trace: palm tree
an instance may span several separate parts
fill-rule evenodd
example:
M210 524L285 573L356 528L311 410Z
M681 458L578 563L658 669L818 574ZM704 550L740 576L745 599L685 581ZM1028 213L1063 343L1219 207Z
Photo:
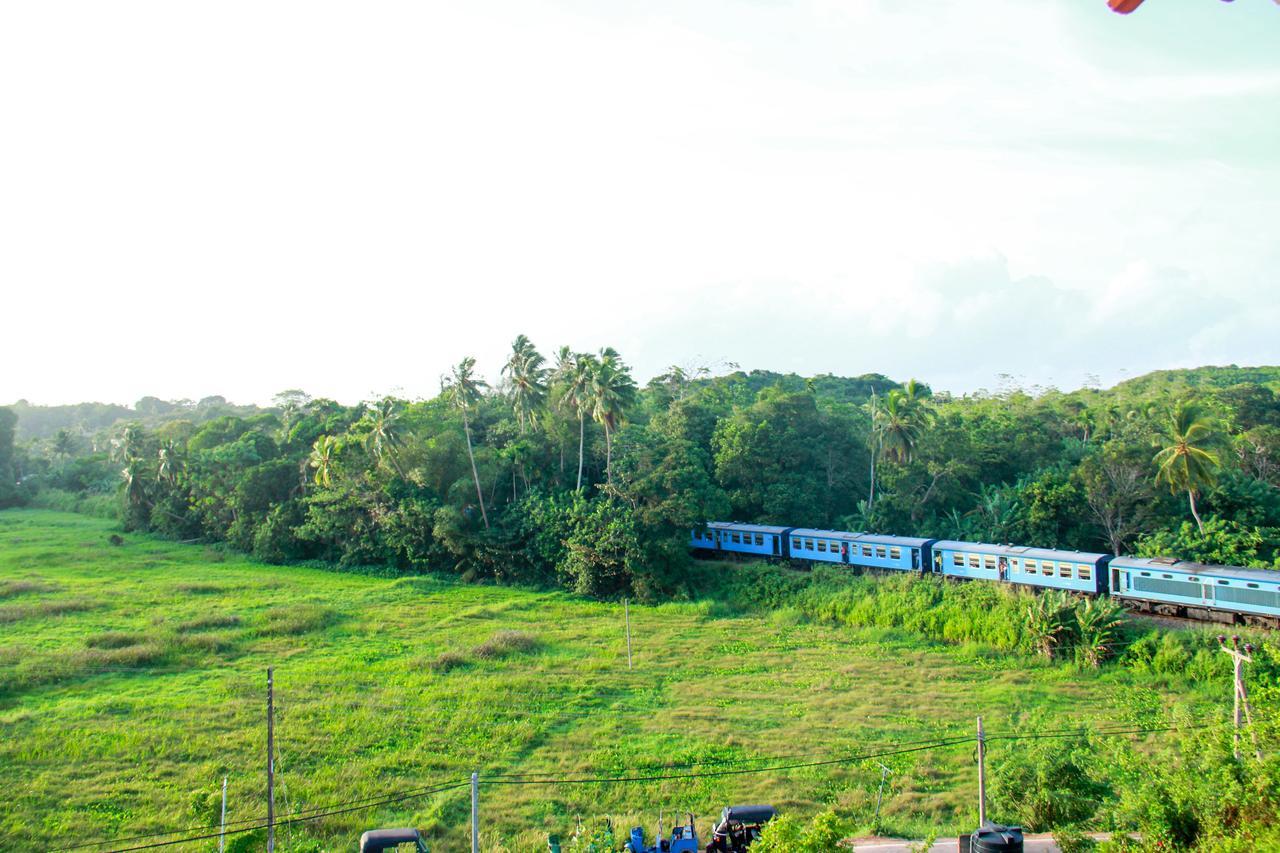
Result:
M618 353L610 347L600 350L600 356L592 372L590 390L592 417L604 427L606 442L606 480L611 484L611 434L624 420L626 408L634 403L637 387L629 372L629 368L622 361Z
M1175 406L1163 437L1165 446L1155 454L1153 461L1158 467L1156 482L1169 485L1171 493L1187 492L1191 512L1202 535L1205 530L1196 506L1196 493L1204 488L1212 486L1216 481L1221 462L1218 450L1224 439L1212 420L1197 406L1180 402Z
M158 479L165 481L171 486L176 485L177 477L182 467L182 462L178 445L172 440L166 440L158 451L159 461L157 472Z
M512 352L502 372L507 378L510 387L509 398L520 427L520 434L525 434L526 426L534 423L536 415L547 398L545 359L526 336L521 333L512 345Z
M595 369L595 360L590 354L570 352L567 347L561 347L556 370L556 378L562 389L560 397L560 406L575 413L579 419L580 435L578 469L576 490L581 491L584 459L585 433L585 421L587 413L592 409L591 385Z
M333 435L321 435L314 443L309 460L309 466L315 469L314 482L321 487L328 488L332 486L337 442Z
M474 376L475 359L468 355L458 365L454 367L450 376L442 377L442 391L446 397L462 414L468 452L478 499L485 528L489 529L489 524L475 460L469 421L469 414L473 406L478 402L487 386L486 382Z
M895 389L887 397L883 408L879 410L881 446L884 454L900 463L907 463L913 456L921 434L921 417L915 399L903 391Z
M383 399L374 409L370 416L370 430L365 439L365 447L380 463L385 458L389 458L397 474L403 479L404 472L396 456L395 451L400 441L398 426L399 415L395 408L394 401L389 397Z

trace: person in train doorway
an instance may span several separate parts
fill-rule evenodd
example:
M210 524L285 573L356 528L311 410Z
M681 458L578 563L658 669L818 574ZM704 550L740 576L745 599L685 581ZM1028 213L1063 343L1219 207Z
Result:
M841 543L841 552L842 562L847 564L849 562L848 549L848 543Z
M1008 561L1006 557L1000 557L998 564L998 575L1000 581L1007 581L1008 567Z
M935 573L942 573L943 569L943 555L939 552L934 554L933 557L934 569Z

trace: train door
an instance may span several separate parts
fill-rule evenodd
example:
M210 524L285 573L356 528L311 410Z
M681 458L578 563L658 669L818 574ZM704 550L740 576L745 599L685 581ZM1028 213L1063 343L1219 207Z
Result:
M843 563L848 564L849 562L849 546L847 542L842 542L840 546L841 554L841 559Z
M918 570L921 568L920 563L921 558L920 549L916 548L912 548L911 550L912 570Z
M774 556L780 556L780 548L781 536L776 534L772 536L772 551Z
M942 552L934 550L933 555L933 573L943 573L943 566L944 556Z

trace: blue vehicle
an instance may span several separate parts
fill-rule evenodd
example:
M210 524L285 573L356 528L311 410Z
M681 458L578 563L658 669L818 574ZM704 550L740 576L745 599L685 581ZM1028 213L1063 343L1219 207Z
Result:
M933 541L919 538L801 528L790 530L789 551L792 559L845 564L863 567L912 571L922 571L929 562L929 548Z
M1111 559L1110 555L1004 545L942 540L932 544L933 571L944 576L991 580L1098 595L1107 592L1106 566Z
M787 535L792 528L763 525L755 525L732 522L708 522L704 529L694 530L691 535L690 545L693 549L714 552L724 552L766 557L788 557L786 549Z
M699 846L693 814L689 814L687 825L674 827L668 840L661 837L661 827L659 827L659 837L655 839L655 845L646 845L644 827L634 827L624 849L626 853L698 853Z
M1280 572L1227 566L1211 566L1165 558L1116 557L1108 554L864 533L709 521L704 529L692 531L690 546L699 552L719 554L730 553L807 562L930 573L947 577L1001 582L1089 595L1112 595L1136 610L1197 619L1280 628Z
M1119 599L1133 602L1137 609L1158 614L1216 621L1234 624L1238 622L1280 628L1280 571L1214 566L1165 558L1116 557L1110 563L1112 595Z

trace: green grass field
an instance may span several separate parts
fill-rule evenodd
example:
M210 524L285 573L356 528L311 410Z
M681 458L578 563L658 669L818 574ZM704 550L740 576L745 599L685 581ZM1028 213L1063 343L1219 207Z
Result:
M499 773L565 778L661 775L669 764L712 770L751 767L749 759L822 760L899 742L968 733L979 713L992 732L1030 723L1051 727L1124 718L1135 696L1202 709L1223 701L1212 689L1137 675L1119 666L1095 673L972 647L946 646L903 635L807 623L787 615L739 614L714 600L631 608L635 669L628 672L621 607L546 591L467 585L431 577L390 579L309 568L267 566L205 548L128 535L112 546L113 523L70 514L17 510L0 513L0 785L8 793L0 814L0 850L50 849L216 821L217 792L224 774L229 780L229 821L265 814L265 672L275 667L278 814L466 779L480 770L484 849L545 850L545 834L610 815L624 827L691 810L705 822L730 802L765 802L806 815L836 802L869 813L882 772L874 762L711 778L604 784L497 785ZM904 834L965 830L975 822L972 746L896 755L883 811L890 827ZM280 849L354 850L359 832L375 826L415 825L429 832L435 851L465 847L470 793L462 789L279 829ZM204 841L163 849L216 850L216 842Z

